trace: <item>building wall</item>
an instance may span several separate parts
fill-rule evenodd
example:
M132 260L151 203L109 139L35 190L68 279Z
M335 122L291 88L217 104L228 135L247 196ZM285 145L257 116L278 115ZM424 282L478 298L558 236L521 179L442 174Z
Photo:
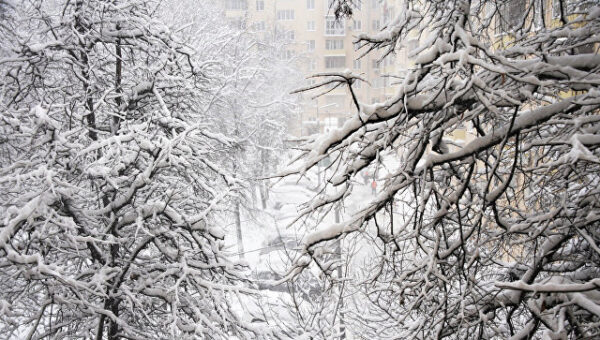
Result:
M226 16L233 20L243 21L248 29L264 35L273 35L281 39L279 58L286 59L306 77L318 73L343 71L347 69L361 75L371 83L356 84L354 88L360 101L367 103L381 102L393 95L394 87L390 86L391 80L385 74L394 74L396 70L407 65L406 52L379 60L381 54L372 52L361 58L366 49L355 50L354 42L360 33L375 33L382 29L387 21L394 18L399 0L361 0L360 9L355 11L352 18L336 21L328 0L248 0L242 5L243 0L224 0ZM347 89L341 87L317 98L312 97L319 92L303 93L297 121L292 124L292 132L298 135L306 135L330 130L341 125L345 119L357 112ZM314 84L320 78L310 78L298 87Z

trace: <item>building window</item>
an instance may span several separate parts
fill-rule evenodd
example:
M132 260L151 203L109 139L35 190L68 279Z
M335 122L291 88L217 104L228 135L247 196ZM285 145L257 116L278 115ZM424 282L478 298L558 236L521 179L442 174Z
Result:
M314 10L315 8L315 0L306 0L307 8L309 10Z
M372 8L377 8L379 4L380 0L372 0Z
M238 29L245 29L246 27L246 20L245 22L244 18L233 18L228 21L228 25L231 27Z
M377 77L374 79L373 80L373 88L383 88L388 87L390 83L389 78L390 77L380 76L382 77Z
M507 18L509 23L512 27L516 27L520 25L523 17L523 15L526 11L526 0L511 0L505 5L509 7L508 8Z
M294 14L294 10L290 9L286 10L278 10L277 13L277 20L283 21L284 20L294 20L295 15Z
M334 50L343 49L344 47L343 40L339 39L328 39L324 42L326 43L325 46L326 50Z
M338 21L336 18L332 17L327 17L325 23L325 35L328 36L341 36L345 35L345 28L344 21L340 19Z
M384 24L386 24L390 22L394 17L394 8L392 8L384 7L383 20Z
M308 40L307 43L307 50L310 52L314 51L316 46L316 44L315 40Z
M552 17L555 18L560 18L561 16L561 0L552 0Z
M379 31L381 26L380 21L381 20L373 20L372 23L372 29L375 31Z
M247 0L226 0L225 3L225 8L228 10L247 10Z
M353 61L353 68L358 70L359 69L361 68L361 60L358 59Z
M316 28L315 21L307 21L307 31L316 31Z
M501 5L500 6L500 14L497 19L496 30L498 34L504 33L520 27L522 25L524 16L526 11L526 0L509 0Z
M378 60L372 60L372 69L375 70L379 70L380 64Z
M382 88L382 82L380 77L377 77L373 79L372 78L371 83L373 88Z
M390 54L384 58L382 62L383 63L383 67L386 67L394 65L396 58L394 54Z
M283 60L289 60L293 58L295 54L294 51L290 50L284 50L280 52L280 59Z
M264 0L257 0L256 3L256 10L258 11L262 11L264 10L264 6L265 6Z
M326 56L325 59L325 68L327 69L344 68L346 64L345 61L346 60L345 56Z
M375 70L386 67L393 66L395 63L396 58L394 54L390 54L381 60L372 60L372 68Z
M362 29L362 24L361 20L353 20L353 30L356 31L361 31Z
M255 22L253 26L256 31L265 31L266 29L266 25L264 21Z

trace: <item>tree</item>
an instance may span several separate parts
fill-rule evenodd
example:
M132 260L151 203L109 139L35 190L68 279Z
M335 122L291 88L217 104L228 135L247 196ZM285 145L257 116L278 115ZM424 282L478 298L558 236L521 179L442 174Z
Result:
M191 23L181 32L191 38L190 44L198 49L207 60L212 60L222 73L222 77L213 83L219 94L214 101L213 110L219 118L219 130L234 140L236 147L230 149L223 156L228 160L224 163L234 177L242 179L244 183L242 190L238 191L239 196L232 201L231 214L238 238L238 251L242 257L244 253L242 234L253 230L242 230L253 224L262 225L259 215L266 207L269 191L269 181L264 179L273 173L284 153L284 142L288 135L287 124L296 102L289 93L300 76L297 71L285 60L278 58L285 45L290 43L288 36L272 36L270 31L266 31L248 23L245 17L227 18L223 9L231 6L219 0L201 1L191 0L187 1L171 1L166 7L167 21L182 21ZM257 208L257 192L260 193L260 202L263 209ZM242 221L255 221L242 226ZM210 41L208 47L206 41Z
M175 338L219 339L269 337L273 332L242 315L243 303L256 294L243 276L244 266L231 261L223 249L224 230L216 223L244 183L232 176L222 159L238 143L221 133L219 115L213 111L223 76L217 62L206 58L157 18L158 2L127 0L118 1L98 0L53 1L29 0L16 5L11 39L2 39L12 54L0 60L1 81L0 202L0 332L3 337L36 338L154 339Z
M355 291L347 301L352 308L345 316L352 332L367 338L433 338L590 339L600 336L600 190L600 124L598 32L600 28L600 9L598 1L556 1L559 10L552 18L552 4L547 1L405 1L396 19L379 33L356 37L367 54L380 49L385 56L402 49L407 41L419 37L420 45L409 52L414 58L415 67L397 76L396 94L387 101L370 105L357 101L353 85L365 79L348 71L318 74L322 81L304 91L330 86L346 86L357 110L341 129L308 141L300 158L281 174L303 174L325 157L332 158L332 173L319 196L302 212L302 216L328 212L334 207L365 198L357 196L357 175L368 167L382 167L381 158L398 156L400 165L390 171L381 190L364 209L349 212L343 222L320 226L305 237L303 249L287 278L291 279L310 266L317 266L337 285L354 283ZM369 261L350 260L354 267L343 280L338 280L320 254L334 248L339 239L348 244L351 238L370 251ZM352 6L354 1L338 0L334 6ZM455 136L466 130L464 142ZM348 16L351 11L340 9L337 13Z

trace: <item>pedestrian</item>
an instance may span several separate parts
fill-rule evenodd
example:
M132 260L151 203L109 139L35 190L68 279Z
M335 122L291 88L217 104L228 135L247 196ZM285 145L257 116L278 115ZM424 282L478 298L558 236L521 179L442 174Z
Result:
M371 184L372 191L372 195L375 195L376 193L377 184L375 179L374 178Z

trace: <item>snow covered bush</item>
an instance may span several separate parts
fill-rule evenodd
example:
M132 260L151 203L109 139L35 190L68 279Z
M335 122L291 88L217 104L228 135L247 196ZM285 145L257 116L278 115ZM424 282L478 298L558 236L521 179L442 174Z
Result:
M267 338L272 331L251 323L241 304L255 294L240 271L244 268L229 259L222 250L224 231L214 222L243 184L230 174L229 164L224 164L227 153L238 147L237 141L220 133L220 116L215 111L224 79L219 60L206 58L157 18L159 2L143 0L95 0L55 1L27 0L14 7L13 30L1 41L9 55L0 59L0 313L0 338L189 339Z
M409 51L415 66L396 77L395 95L383 103L369 104L358 102L352 87L363 78L348 71L317 75L323 80L305 91L328 86L346 86L356 105L356 110L342 128L307 142L304 154L281 175L303 174L328 156L333 160L332 173L319 196L302 213L323 214L335 207L366 199L357 192L363 169L382 166L381 159L399 157L398 165L390 170L380 191L364 208L350 211L342 222L320 226L304 239L304 252L288 275L289 280L311 265L321 269L336 284L354 285L345 301L345 321L350 332L371 339L401 338L566 339L597 338L600 334L600 59L598 52L600 21L599 1L449 1L405 1L396 18L378 33L356 37L366 53L381 49L385 55L406 47L409 40L419 39L419 46ZM340 238L346 245L359 238L360 247L370 249L370 261L352 260L350 252L345 252L346 263L355 266L343 279L336 276L320 254L333 249ZM354 1L338 0L336 6L352 6Z

